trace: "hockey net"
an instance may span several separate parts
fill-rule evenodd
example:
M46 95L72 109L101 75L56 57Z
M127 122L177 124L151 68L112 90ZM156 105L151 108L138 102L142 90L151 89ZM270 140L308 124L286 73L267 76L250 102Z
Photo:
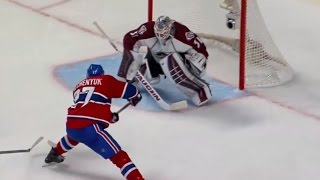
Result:
M148 19L153 20L161 15L167 15L176 20L188 26L191 30L195 32L203 39L214 41L218 47L230 50L235 53L239 60L238 69L239 67L239 89L251 87L269 87L284 84L293 78L293 70L285 60L272 39L263 19L256 0L179 0L175 1L167 0L148 0Z

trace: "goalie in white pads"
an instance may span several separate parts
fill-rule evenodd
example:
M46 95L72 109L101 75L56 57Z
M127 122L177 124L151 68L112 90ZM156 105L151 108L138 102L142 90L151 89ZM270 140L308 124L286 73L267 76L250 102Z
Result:
M124 37L123 42L124 49L123 54L123 58L117 75L129 81L133 81L138 69L152 85L160 81L160 75L164 75L177 85L177 88L190 98L195 105L199 106L205 104L212 96L209 84L202 79L202 78L205 73L208 55L205 45L197 35L188 29L185 25L173 20L167 16L161 16L155 21L147 22L139 26L138 28L128 32Z

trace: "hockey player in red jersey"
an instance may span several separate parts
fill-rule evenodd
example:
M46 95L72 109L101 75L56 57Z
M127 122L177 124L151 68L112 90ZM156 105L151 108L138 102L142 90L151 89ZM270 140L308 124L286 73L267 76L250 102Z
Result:
M118 73L119 76L129 81L133 81L138 69L152 85L160 81L160 75L164 75L174 83L178 89L188 96L195 105L199 106L205 104L212 96L208 83L203 80L203 76L205 73L208 55L205 45L199 37L184 25L174 20L167 16L161 16L155 21L147 22L141 25L136 29L130 31L124 36L123 43L124 48L123 53L123 58ZM144 48L144 52L140 49Z
M128 155L105 129L111 124L116 123L119 119L119 115L116 113L112 113L110 109L112 98L120 98L127 99L131 105L136 106L142 98L140 92L132 84L120 81L109 75L104 75L104 71L101 65L91 64L87 71L87 78L77 84L73 92L74 103L68 110L66 126L67 133L50 151L45 160L46 163L60 163L64 161L64 157L62 155L70 150L79 143L83 143L105 159L110 159L120 170L122 175L129 180L143 180L143 177Z

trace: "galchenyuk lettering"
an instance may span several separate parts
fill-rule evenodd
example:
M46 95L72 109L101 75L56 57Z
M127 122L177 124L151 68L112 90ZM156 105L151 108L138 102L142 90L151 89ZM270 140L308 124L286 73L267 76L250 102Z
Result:
M75 87L77 88L81 86L89 86L98 85L102 85L102 79L86 79L82 81Z

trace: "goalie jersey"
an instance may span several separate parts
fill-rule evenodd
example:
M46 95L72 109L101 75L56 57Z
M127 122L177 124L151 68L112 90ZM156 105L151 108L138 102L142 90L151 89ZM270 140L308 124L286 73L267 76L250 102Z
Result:
M162 58L167 55L177 52L181 54L181 55L186 54L194 54L198 53L202 54L206 58L208 58L208 53L205 45L202 41L196 34L191 31L184 25L180 23L175 21L173 25L173 31L170 36L172 36L164 44L160 43L157 38L155 34L154 29L155 21L150 21L152 22L147 22L139 26L138 28L128 32L124 37L123 41L124 49L131 50L138 52L141 46L145 46L149 48L154 58L158 60Z
M108 75L101 75L87 78L78 83L75 87L73 92L74 104L68 108L67 121L67 128L82 128L96 123L104 125L104 127L108 127L112 119L111 104L112 98L116 98L129 99L135 96L138 92L136 87L129 83L123 82L118 80L112 76Z

